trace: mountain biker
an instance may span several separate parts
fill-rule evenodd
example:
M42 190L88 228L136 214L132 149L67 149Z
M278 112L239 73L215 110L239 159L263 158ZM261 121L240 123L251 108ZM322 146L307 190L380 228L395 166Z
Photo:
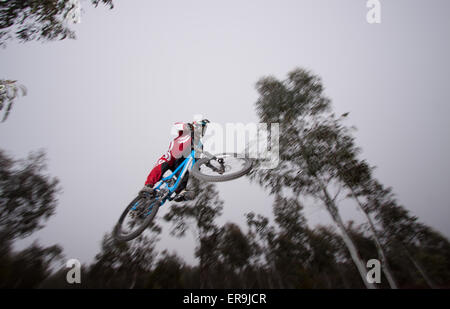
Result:
M199 121L195 121L191 123L177 122L174 124L174 128L178 135L177 137L170 142L168 151L158 159L148 176L144 187L139 194L146 193L154 194L153 186L159 181L167 170L171 170L172 172L183 162L185 158L189 156L192 150L195 147L194 142L198 143L199 139L205 134L206 126L209 121L210 120L204 119ZM174 193L178 194L175 199L177 202L195 199L195 193L192 191L185 190L189 177L189 173L187 170ZM177 176L183 171L180 169Z

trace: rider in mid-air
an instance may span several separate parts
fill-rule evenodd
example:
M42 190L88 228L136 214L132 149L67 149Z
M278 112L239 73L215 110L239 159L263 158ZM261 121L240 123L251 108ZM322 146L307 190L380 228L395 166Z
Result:
M167 170L171 170L172 172L178 167L197 145L194 145L194 140L196 143L204 136L207 124L210 120L205 119L191 123L177 122L174 124L174 128L178 134L176 138L170 142L168 151L158 159L148 176L144 188L139 192L154 194L153 186L159 181ZM187 170L184 176L175 192L177 194L175 201L179 202L182 201L191 200L196 197L194 192L185 190L188 181L189 173ZM180 169L177 176L181 173Z

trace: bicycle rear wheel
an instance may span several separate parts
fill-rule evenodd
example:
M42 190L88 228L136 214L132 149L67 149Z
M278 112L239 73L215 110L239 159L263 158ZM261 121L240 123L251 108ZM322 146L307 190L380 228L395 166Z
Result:
M160 202L154 197L140 196L137 197L129 204L120 217L114 229L114 236L117 240L128 241L138 237L149 225L154 218L160 206Z
M223 153L221 154L217 154L214 159L206 158L200 159L193 167L191 171L194 176L199 179L210 182L220 182L232 180L240 177L248 173L252 167L252 161L248 158L242 158L234 153Z

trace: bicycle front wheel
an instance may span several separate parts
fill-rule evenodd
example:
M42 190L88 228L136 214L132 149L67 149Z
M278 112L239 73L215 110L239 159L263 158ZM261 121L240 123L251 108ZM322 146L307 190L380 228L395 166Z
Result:
M231 153L223 153L221 154L217 154L214 159L206 158L202 158L195 163L191 171L194 176L199 179L210 182L220 182L232 180L240 177L248 173L252 167L252 161L248 158L242 158L237 155L239 154Z
M128 241L137 237L148 227L158 211L160 205L160 201L153 197L138 196L129 204L120 217L114 231L114 236L117 240L124 241Z

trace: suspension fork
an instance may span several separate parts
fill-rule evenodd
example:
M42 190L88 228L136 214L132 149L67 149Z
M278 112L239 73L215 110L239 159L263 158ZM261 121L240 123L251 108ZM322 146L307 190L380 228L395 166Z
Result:
M220 174L223 174L225 171L224 161L223 158L218 158L214 156L211 156L208 161L208 162L205 163L205 165L214 171ZM220 168L218 168L214 166L210 163L211 160L215 160L220 164Z

